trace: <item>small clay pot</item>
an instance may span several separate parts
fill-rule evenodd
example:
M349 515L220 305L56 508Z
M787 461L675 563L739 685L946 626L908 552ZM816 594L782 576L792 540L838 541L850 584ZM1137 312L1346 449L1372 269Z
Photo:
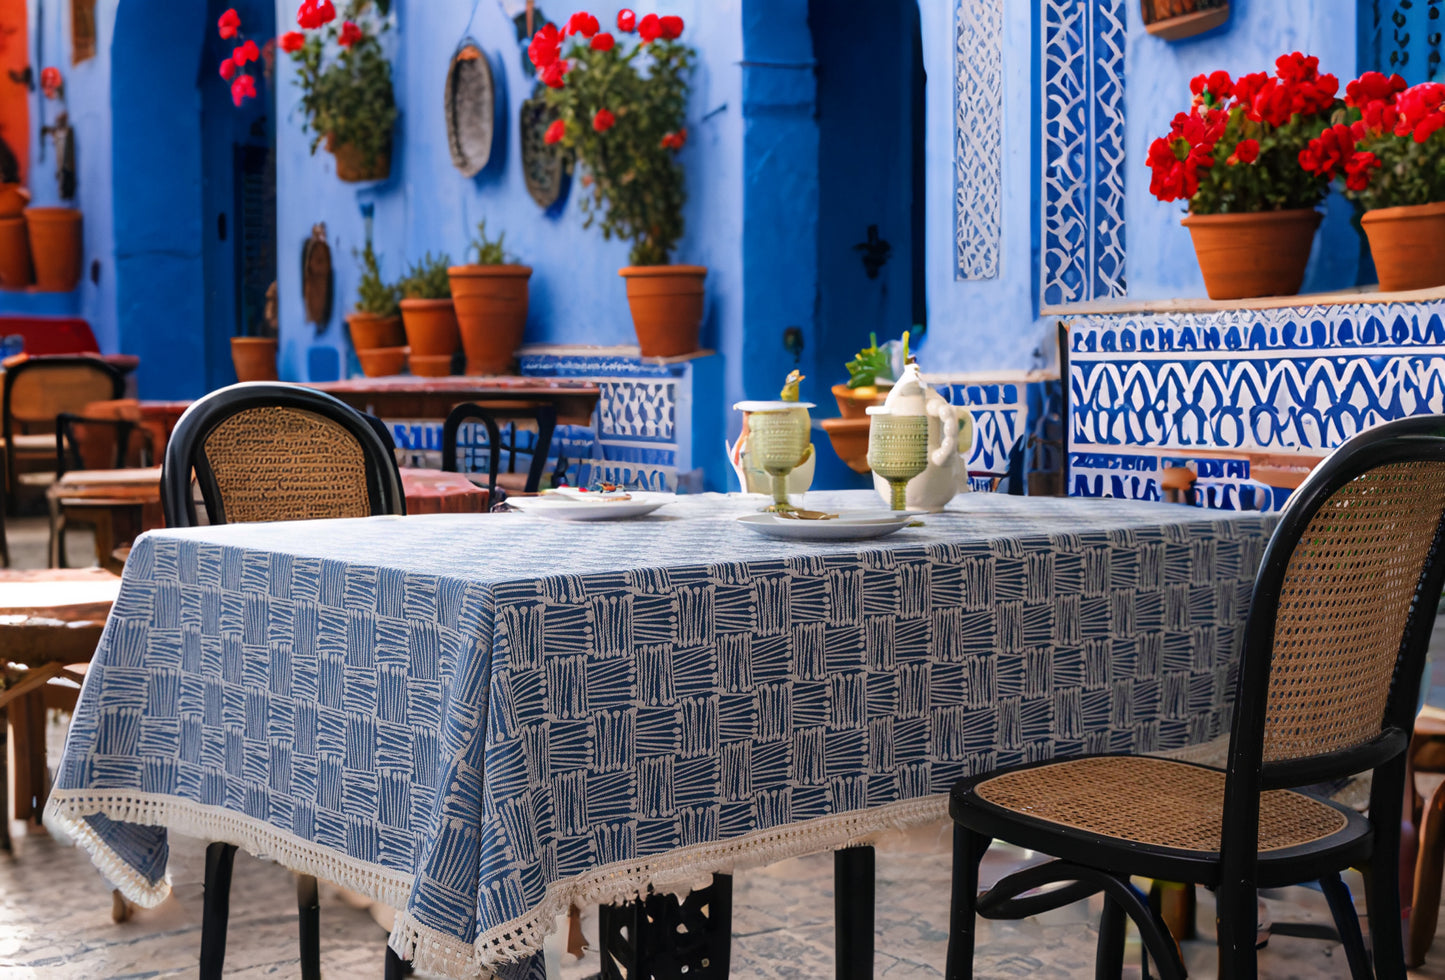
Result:
M1281 211L1187 216L1181 223L1190 231L1209 298L1223 300L1297 294L1302 284L1315 233L1323 216L1313 208Z
M403 299L400 304L407 343L412 349L413 357L450 357L459 347L459 330L453 300L448 299Z
M0 287L8 289L24 289L32 283L32 273L27 224L23 216L0 217Z
M277 363L277 340L273 338L247 337L234 337L231 341L233 359L238 381L245 382L278 380Z
M685 265L664 265L660 266L628 266L618 272L626 280L628 298L641 355L645 357L673 357L694 353L698 348L698 337L703 314L706 267Z
M532 273L531 267L522 265L468 265L449 268L452 296L465 353L467 375L495 375L509 373L514 361L514 353L524 339L529 303L529 280Z
M21 217L30 200L30 194L21 184L15 183L0 184L0 218L6 218Z
M380 377L400 375L407 366L411 348L403 346L394 347L361 349L357 353L364 375L368 377Z
M1404 206L1368 210L1360 219L1367 236L1377 272L1381 291L1399 291L1421 289L1445 284L1445 201L1420 205Z
M364 350L383 348L399 348L405 344L405 335L400 316L384 317L359 311L354 311L346 316L346 320L354 349L359 353Z
M827 433L834 450L843 462L857 473L868 473L871 469L867 460L871 420L866 415L861 417L845 417L837 419L823 419L820 423Z
M68 208L27 208L25 212L32 261L34 266L36 289L43 291L67 292L76 288L81 280L83 247L82 215L79 210Z
M337 177L344 182L354 183L383 180L390 176L391 153L389 144L375 159L368 159L357 147L349 143L337 143L334 134L327 134L326 149L334 155Z
M446 377L452 375L453 355L419 355L412 353L409 358L411 374L422 377Z
M845 419L867 418L866 409L871 406L880 406L884 404L889 391L888 387L877 388L876 394L870 397L860 397L845 384L835 384L831 389L839 408L841 416Z

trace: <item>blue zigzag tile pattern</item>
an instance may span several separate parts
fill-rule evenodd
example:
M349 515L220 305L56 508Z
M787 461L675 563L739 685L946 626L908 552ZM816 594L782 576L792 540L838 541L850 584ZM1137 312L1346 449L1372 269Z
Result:
M1445 301L1405 304L1363 304L1179 314L1081 316L1070 320L1070 494L1160 499L1156 474L1162 467L1182 465L1191 449L1237 450L1243 453L1327 452L1362 430L1399 417L1445 411ZM1216 506L1274 508L1288 496L1250 479L1247 461L1196 461Z
M522 515L392 518L157 531L138 540L71 727L49 813L79 832L116 885L154 901L162 895L168 827L233 842L402 906L392 944L423 968L462 977L532 955L567 904L614 900L646 885L843 845L853 834L942 816L942 796L955 779L986 767L1086 752L1168 750L1225 733L1251 583L1273 519L1116 502L973 495L947 513L877 544L780 543L742 532L734 519L757 503L701 494L671 505L672 519L569 526ZM819 496L819 506L872 506L871 491Z

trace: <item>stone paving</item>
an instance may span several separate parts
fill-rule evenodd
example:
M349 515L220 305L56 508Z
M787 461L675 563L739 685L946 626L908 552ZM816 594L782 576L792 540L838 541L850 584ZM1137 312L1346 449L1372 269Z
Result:
M0 978L174 978L195 976L200 937L203 844L183 841L173 842L172 897L156 910L139 910L125 923L112 922L110 890L82 852L36 828L25 834L18 825L15 854L0 857ZM735 875L732 976L764 980L813 980L834 975L832 857L825 853ZM878 847L875 976L889 980L934 980L943 976L949 883L948 838L942 827L893 836ZM226 975L239 978L299 976L294 880L288 871L240 853L236 859ZM1082 903L1019 923L981 923L977 977L1047 979L1092 976L1097 904ZM342 894L323 885L321 950L324 976L335 978L381 976L386 932L374 919L385 911L353 907ZM1274 936L1260 956L1260 977L1297 980L1348 976L1338 944ZM1328 912L1318 891L1294 887L1270 896L1267 907L1274 921L1328 922ZM1200 939L1183 944L1192 977L1215 976L1210 896L1201 890L1198 919ZM44 565L44 521L11 521L11 547L20 568ZM600 969L595 951L578 961L562 953L560 928L548 952L549 975L560 980L590 980ZM994 848L985 861L983 879L991 882L1030 858L1022 852ZM1418 980L1445 980L1445 942L1438 941ZM1431 703L1445 704L1445 654L1443 650L1432 678ZM78 562L92 553L85 534L73 534L68 549ZM1137 943L1131 941L1126 977L1140 977ZM595 908L584 911L584 934L597 937ZM52 726L52 764L58 756L64 724ZM1445 629L1439 629L1434 646L1445 647Z

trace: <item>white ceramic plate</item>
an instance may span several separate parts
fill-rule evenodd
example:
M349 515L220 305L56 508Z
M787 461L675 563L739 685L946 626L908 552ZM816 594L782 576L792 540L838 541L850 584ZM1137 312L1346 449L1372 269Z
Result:
M595 498L584 500L585 494L549 494L538 497L508 498L507 503L516 510L554 520L573 521L597 521L620 520L644 516L674 501L676 497L673 493L651 492L630 492L626 500L613 498L600 494Z
M863 540L881 537L894 533L916 520L918 515L913 513L873 510L867 511L842 512L836 520L801 520L785 518L772 513L759 513L740 516L737 520L749 529L771 537L795 540L833 541Z

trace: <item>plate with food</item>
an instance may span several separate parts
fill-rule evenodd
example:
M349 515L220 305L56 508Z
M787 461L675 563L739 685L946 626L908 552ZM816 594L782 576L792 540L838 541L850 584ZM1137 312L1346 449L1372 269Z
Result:
M789 513L760 513L744 515L738 518L739 523L758 533L775 538L795 540L834 541L865 540L887 536L916 522L918 515L914 512L874 509L831 512L802 510Z
M534 497L508 497L507 504L516 510L554 520L571 521L601 521L630 519L645 516L676 500L674 493L627 490L615 487L592 490L583 488L558 488Z

